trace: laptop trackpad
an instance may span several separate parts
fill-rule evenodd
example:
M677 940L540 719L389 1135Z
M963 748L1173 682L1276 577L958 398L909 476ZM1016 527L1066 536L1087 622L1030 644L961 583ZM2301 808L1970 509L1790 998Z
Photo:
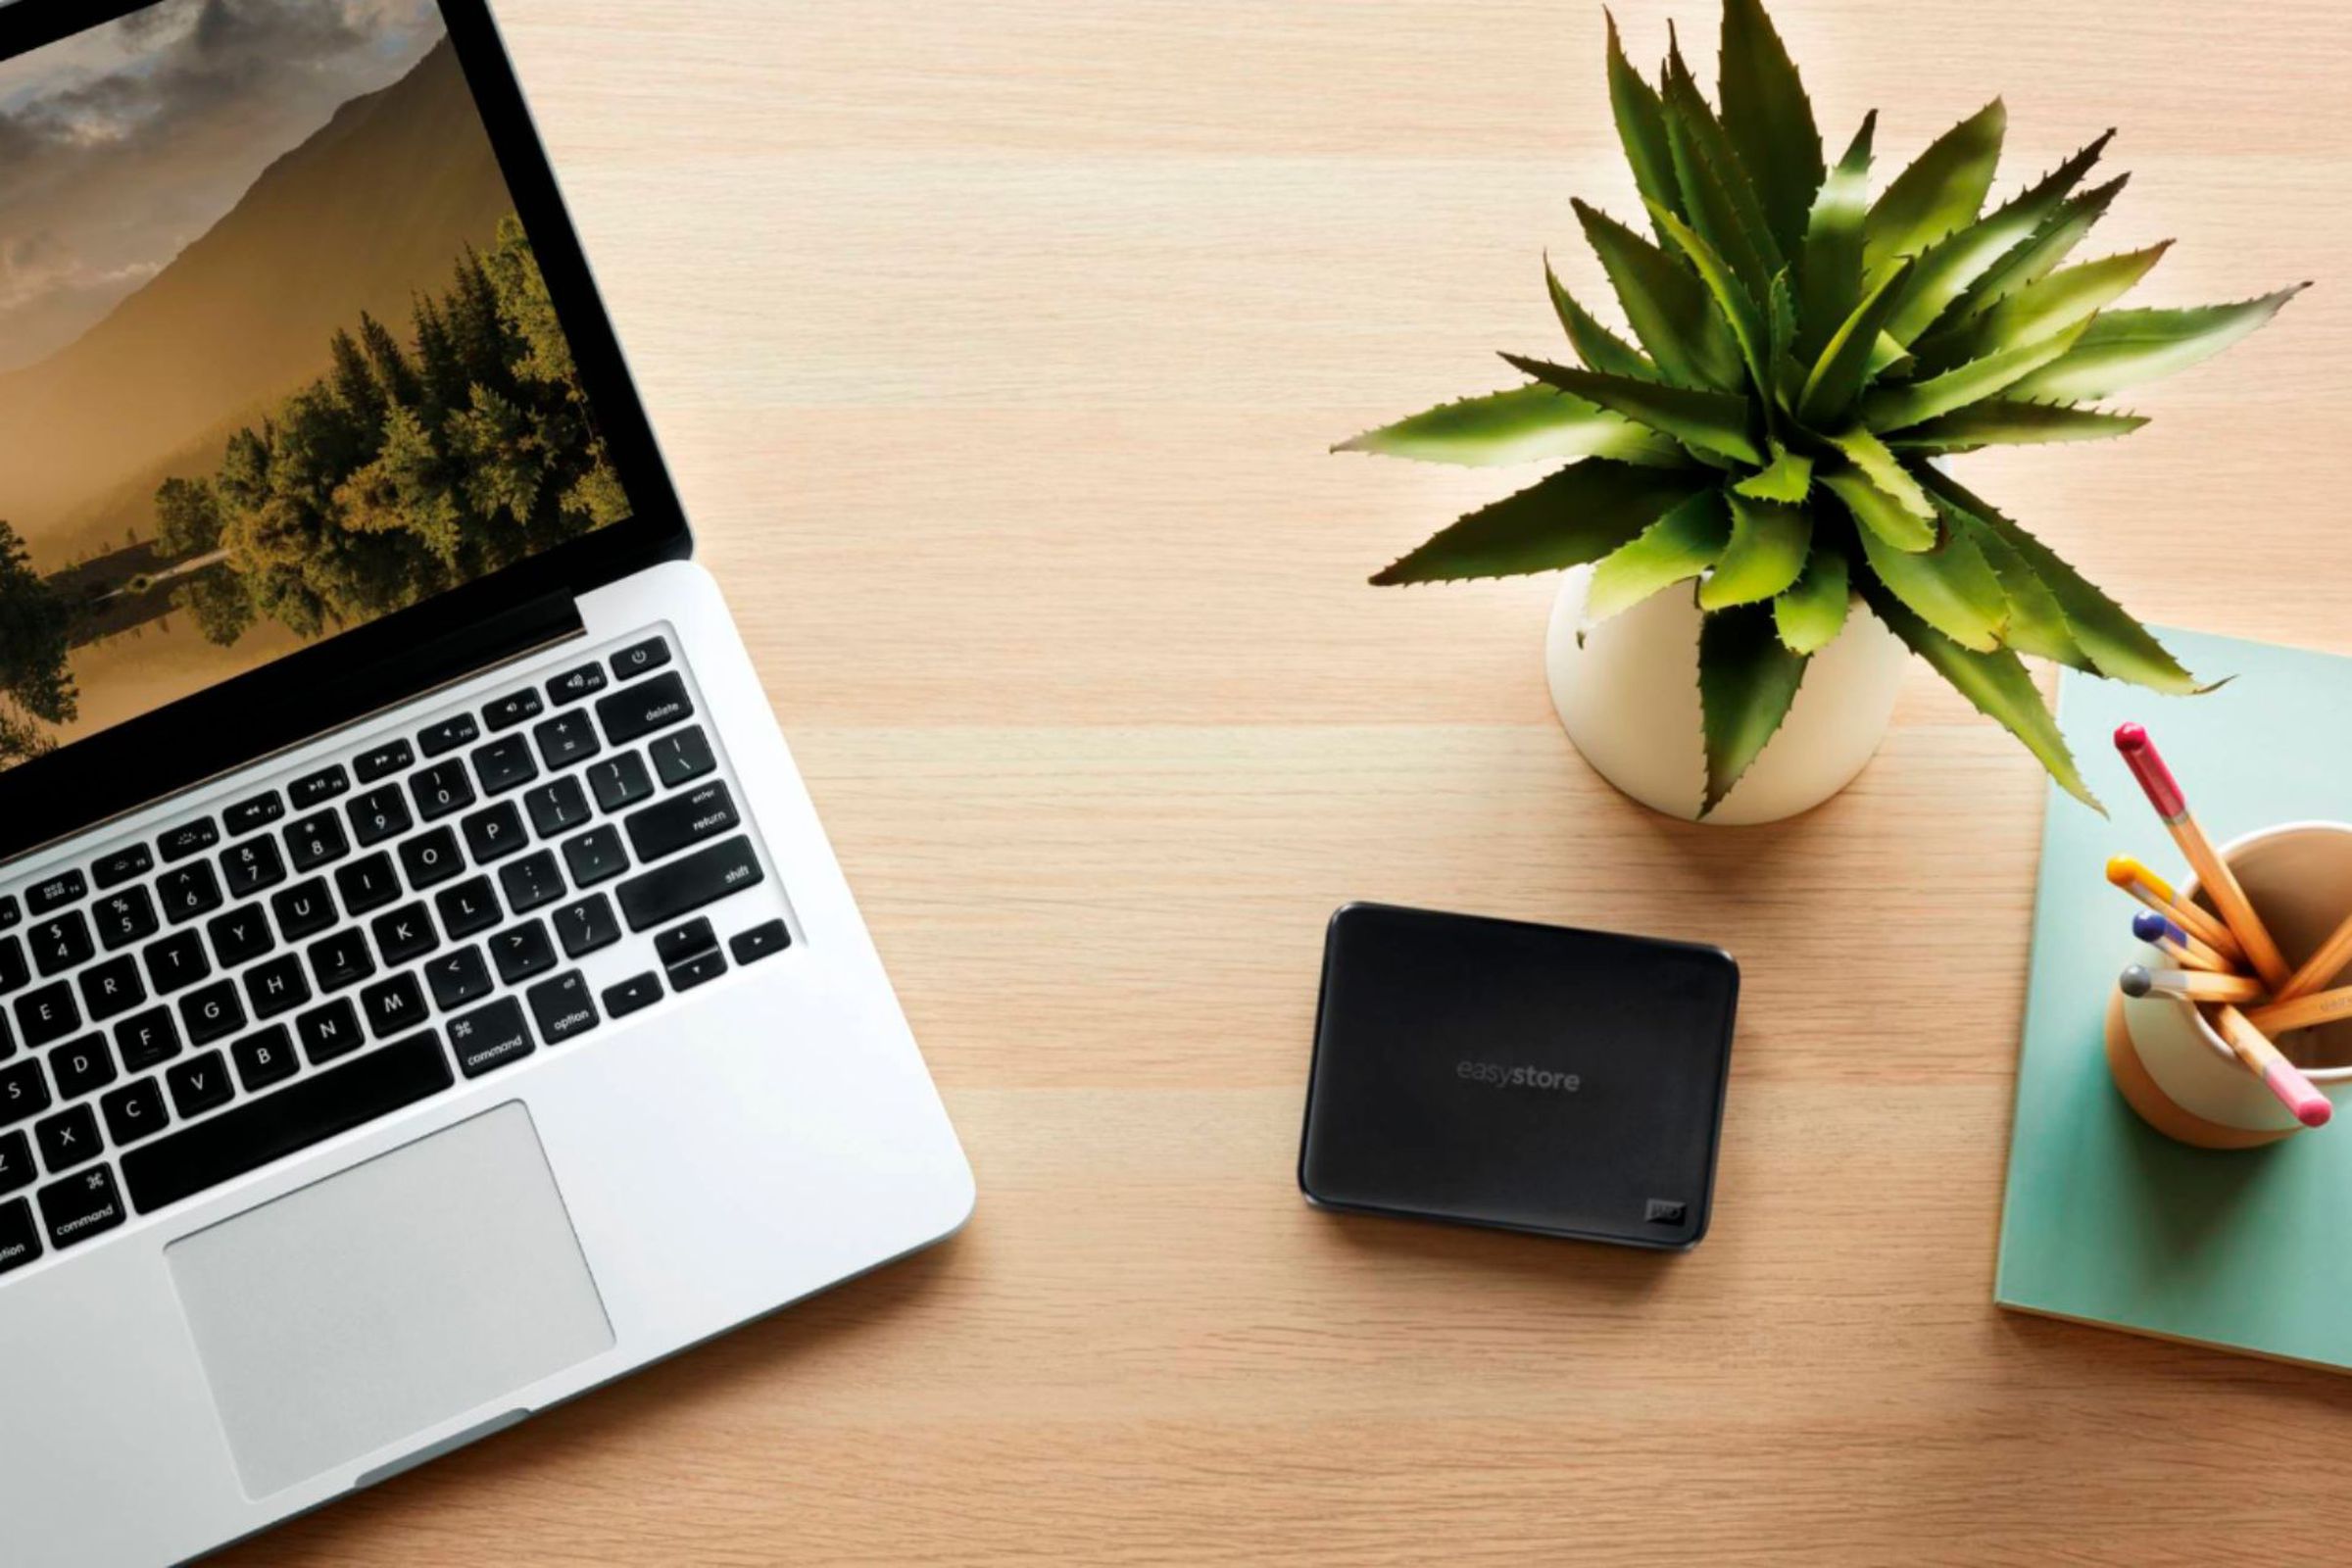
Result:
M257 1499L385 1447L610 1348L615 1341L528 1112L514 1102L174 1243L165 1252L247 1495Z

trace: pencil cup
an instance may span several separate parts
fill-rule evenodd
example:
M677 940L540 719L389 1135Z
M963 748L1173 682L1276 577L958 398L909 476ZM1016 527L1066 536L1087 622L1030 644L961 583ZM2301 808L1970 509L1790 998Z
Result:
M2106 1054L2115 1083L2132 1108L2155 1129L2180 1142L2204 1148L2238 1149L2270 1144L2304 1128L2243 1064L2191 1003L2156 996L2126 998L2118 991L2111 998L2106 1024ZM2313 822L2278 826L2234 840L2220 850L2292 967L2313 954L2352 908L2352 825ZM2352 1099L2352 1019L2282 1035L2278 1043L2317 1088L2338 1106ZM2151 968L2169 967L2173 961L2144 946L2134 960ZM2194 898L2194 881L2180 885L2182 898Z

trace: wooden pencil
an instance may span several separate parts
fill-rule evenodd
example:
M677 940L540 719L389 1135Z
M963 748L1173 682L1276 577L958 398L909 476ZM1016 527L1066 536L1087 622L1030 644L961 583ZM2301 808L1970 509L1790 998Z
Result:
M2132 930L2136 939L2156 948L2180 967L2229 973L2234 967L2214 950L2191 935L2164 914L2152 909L2142 909L2133 916Z
M2307 1127L2323 1126L2331 1118L2332 1104L2236 1006L2224 1004L2213 1009L2212 1017L2218 1032L2244 1065Z
M2172 968L2151 970L2136 964L2126 967L2118 983L2127 996L2136 998L2153 995L2203 1003L2232 1003L2253 1002L2267 997L2266 989L2257 978L2242 975Z
M2276 993L2278 1002L2282 1004L2296 1000L2316 991L2337 977L2352 960L2352 915L2348 915L2335 930Z
M2273 989L2282 988L2291 976L2287 963L2229 866L2224 862L2190 811L2179 784L2142 727L2129 722L2115 731L2115 744L2182 853L2230 932L2261 978Z
M2248 1016L2259 1028L2272 1035L2341 1021L2352 1017L2352 986L2315 993L2248 1009Z
M2175 887L2130 855L2111 857L2105 868L2108 880L2152 910L2171 919L2220 953L2231 967L2244 961L2244 953L2224 924L2201 906L2180 897Z

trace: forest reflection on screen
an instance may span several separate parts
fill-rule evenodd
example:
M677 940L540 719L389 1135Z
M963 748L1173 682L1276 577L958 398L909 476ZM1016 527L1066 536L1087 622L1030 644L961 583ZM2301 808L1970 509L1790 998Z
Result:
M433 0L169 0L0 65L0 768L23 760L629 515L549 293Z

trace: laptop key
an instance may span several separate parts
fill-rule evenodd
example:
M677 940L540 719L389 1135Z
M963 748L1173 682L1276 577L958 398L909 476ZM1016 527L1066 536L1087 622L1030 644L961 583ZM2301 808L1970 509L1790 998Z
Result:
M123 1147L163 1131L169 1122L162 1087L156 1079L146 1076L102 1096L99 1103L109 1138L117 1147Z
M223 968L232 968L270 952L276 943L263 910L257 906L248 906L231 910L212 920L207 927L219 964Z
M474 1078L531 1054L535 1045L524 1021L520 1005L512 998L502 998L482 1007L450 1020L448 1027L451 1047L466 1077Z
M672 993L681 993L719 977L727 970L726 955L716 948L668 966L665 972Z
M444 1010L453 1009L488 994L493 989L489 968L479 948L467 946L434 958L423 965L423 972L437 1006Z
M79 869L55 873L25 891L25 905L33 915L43 914L79 901L87 892L86 878Z
M351 849L341 821L332 810L326 810L299 819L284 830L283 837L295 873L305 873L343 858Z
M247 1018L233 982L224 978L188 993L179 1000L178 1005L185 1034L191 1045L205 1046L244 1027Z
M34 1141L40 1152L43 1166L52 1174L61 1174L97 1157L102 1149L99 1129L94 1111L88 1104L74 1104L35 1124Z
M625 688L596 702L595 710L607 739L617 747L692 716L695 710L680 676L672 671Z
M182 859L211 848L220 841L220 832L216 821L208 816L186 822L166 831L158 840L158 851L166 863Z
M664 966L716 947L717 939L711 923L707 917L698 917L657 934L655 941L657 956Z
M333 876L348 914L357 916L396 902L402 890L389 857L380 851L337 868Z
M74 1100L114 1082L119 1074L104 1035L92 1034L56 1048L49 1054L49 1066L59 1099L65 1101Z
M543 760L549 770L554 771L567 767L594 756L601 748L587 713L574 711L563 713L536 726L532 732Z
M555 910L551 918L566 957L574 958L620 941L621 932L609 899L600 892Z
M38 1259L43 1250L31 1204L24 1199L0 1203L0 1275Z
M592 764L586 772L601 809L611 813L653 795L654 784L644 760L632 751Z
M371 1033L379 1039L388 1038L424 1021L427 1015L423 992L414 972L402 972L368 987L361 994L361 1008Z
M431 951L439 943L429 914L422 901L416 901L377 917L371 927L382 962L388 967L400 966Z
M44 977L68 971L91 957L94 952L90 929L79 910L69 910L64 913L36 922L28 929L26 939L30 945L34 963Z
M673 858L648 872L617 884L618 903L631 931L638 931L668 922L740 890L758 885L765 878L748 838L740 835Z
M556 961L555 952L542 921L531 919L503 930L490 939L488 945L502 980L511 985L552 968Z
M318 991L321 994L328 994L366 979L375 971L363 932L356 928L347 928L320 939L309 948L308 954Z
M12 1126L47 1109L53 1102L38 1058L28 1058L12 1066L0 1069L0 1127Z
M182 1120L202 1114L228 1102L234 1092L229 1080L227 1064L220 1052L209 1051L168 1068L165 1077L175 1109Z
M576 968L531 987L526 996L540 1035L552 1046L596 1027L601 1020L584 977Z
M493 732L503 731L533 717L545 710L537 690L526 688L494 701L484 707L483 715Z
M148 945L143 952L151 989L159 996L167 995L202 980L210 974L211 968L200 933L190 930L173 933Z
M655 860L736 828L741 823L728 787L723 781L712 781L669 796L659 803L632 813L624 820L631 847L641 861Z
M12 930L24 917L22 906L14 895L0 895L0 931Z
M74 1001L70 981L59 980L24 993L14 1003L21 1037L25 1048L35 1049L65 1038L80 1027L80 1016Z
M410 888L422 891L460 874L466 869L455 833L447 826L433 828L402 842L397 851Z
M51 1248L62 1250L121 1225L127 1215L112 1169L102 1166L41 1189L36 1198Z
M386 785L356 797L347 804L345 808L356 842L364 848L404 832L415 824L404 795L396 785Z
M143 843L124 847L102 858L90 866L90 874L97 888L104 891L145 874L154 867L154 857L149 847Z
M151 1212L378 1118L450 1087L455 1082L437 1036L428 1029L309 1076L214 1117L142 1144L122 1155L122 1178L140 1212Z
M332 765L295 779L286 788L293 809L303 810L328 802L347 792L350 787L350 777L341 765Z
M141 981L135 956L123 954L81 971L77 978L86 1014L94 1022L114 1018L144 1003L148 995Z
M408 783L419 816L426 821L432 821L471 806L476 798L461 759L452 757L413 774Z
M548 681L545 686L550 699L559 706L564 706L600 692L610 683L601 665L591 662L565 672Z
M247 970L243 978L248 1003L255 1019L270 1018L310 1002L312 995L297 954L286 952Z
M21 1191L37 1177L31 1146L25 1134L19 1130L0 1136L0 1195Z
M294 1023L306 1055L313 1065L322 1065L348 1054L362 1046L365 1039L356 1010L348 998L336 998L322 1005L301 1014Z
M528 847L529 837L524 827L521 813L512 801L499 801L482 810L466 816L462 824L466 850L475 864L486 865Z
M481 733L479 725L470 713L462 713L426 728L417 735L417 745L425 758L436 758L478 739Z
M565 888L553 852L542 850L506 865L499 871L499 881L511 909L519 914L560 899Z
M658 738L648 747L662 786L672 787L710 772L716 767L715 759L705 732L699 725Z
M529 792L522 798L534 828L541 838L552 838L586 822L591 815L586 795L577 777L564 775Z
M729 940L729 950L737 965L748 964L787 949L790 945L791 939L784 920L772 919L738 934Z
M153 935L161 927L152 897L145 887L131 887L101 899L90 908L100 942L110 953Z
M222 853L220 861L228 892L232 898L243 898L283 881L288 873L275 841L265 837L238 843Z
M25 956L18 938L13 936L0 937L0 994L12 992L27 984L31 976Z
M273 790L237 803L225 808L221 813L224 826L232 837L258 829L279 819L286 811L282 796Z
M126 1071L139 1072L157 1065L178 1054L182 1048L171 1009L166 1006L155 1006L121 1020L114 1027L114 1038L117 1051Z
M175 926L219 907L224 900L210 862L196 861L165 873L157 882L156 889L167 918Z
M299 1069L288 1030L281 1023L237 1041L230 1051L241 1083L248 1093L257 1093L285 1080Z
M621 874L630 865L618 833L611 824L603 824L564 842L562 848L565 863L576 886L584 889Z
M670 660L670 649L661 637L654 637L625 648L612 657L611 665L615 677L624 681L665 665Z
M444 889L434 897L443 931L451 941L458 941L489 929L498 924L503 917L496 894L488 876L475 876Z
M416 760L407 740L394 740L378 745L355 760L353 768L360 783L369 783L409 767Z
M337 917L325 879L314 877L272 895L270 906L281 932L287 941L301 941L332 925Z
M662 993L659 978L650 970L607 988L601 996L608 1016L618 1018L648 1006L662 999Z
M477 749L470 756L484 795L495 796L527 784L539 775L526 736L513 734Z

